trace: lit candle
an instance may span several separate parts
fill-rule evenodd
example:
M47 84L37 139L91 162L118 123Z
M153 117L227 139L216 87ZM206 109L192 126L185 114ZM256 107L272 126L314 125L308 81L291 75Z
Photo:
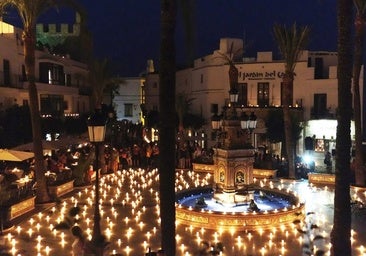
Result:
M45 249L46 255L50 255L49 254L51 250L48 245L47 247L46 245Z
M126 246L125 251L128 256L132 250L129 246Z

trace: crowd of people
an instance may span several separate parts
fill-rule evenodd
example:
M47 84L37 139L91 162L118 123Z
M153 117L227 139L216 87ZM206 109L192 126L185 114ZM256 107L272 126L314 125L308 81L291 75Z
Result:
M144 142L140 143L135 143L129 146L125 146L120 148L106 147L104 152L105 160L106 172L114 172L118 169L135 168L142 168L149 169L158 167L159 151L158 143L154 142ZM183 169L187 169L191 168L193 162L205 162L210 163L212 160L213 150L204 150L199 144L188 141L183 143L177 143L176 148L176 168Z

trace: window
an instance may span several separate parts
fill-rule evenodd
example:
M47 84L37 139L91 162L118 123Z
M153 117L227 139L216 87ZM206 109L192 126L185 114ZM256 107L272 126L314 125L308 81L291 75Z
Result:
M212 104L211 105L211 113L215 113L218 114L218 104L214 103Z
M204 78L202 73L200 76L200 83L203 83L203 80Z
M128 104L124 104L124 116L127 117L132 117L133 115L133 104L127 103Z
M44 24L43 27L43 29L45 33L49 32L49 25L48 24Z
M40 63L39 64L39 79L41 83L45 83L59 85L64 85L65 83L65 77L63 67L64 66L53 63L43 62L42 62Z
M315 64L314 75L314 79L321 79L325 78L323 76L323 59L321 58L315 58Z
M56 32L59 33L61 32L61 24L57 23L56 26Z
M257 96L257 103L260 107L264 107L269 105L269 83L258 83Z
M10 86L11 84L10 68L10 64L9 60L4 59L3 62L3 68L4 72L3 76L4 80L4 85L6 86Z
M21 77L22 81L27 81L26 70L25 69L25 65L22 65L22 79Z
M248 99L247 98L247 83L239 83L238 86L238 105L241 106L247 106Z
M68 24L68 28L67 26L68 29L67 29L70 34L73 34L74 32L74 25L72 24Z
M40 97L40 112L43 114L48 114L57 117L63 115L64 110L65 106L64 102L63 95L55 95L45 94L41 94Z
M69 106L68 107L68 103L69 102L65 101L64 100L63 105L64 110L67 110Z
M66 84L67 86L71 86L71 74L67 74L66 77Z
M314 94L314 100L313 113L314 118L321 118L326 116L327 114L327 95L325 94Z

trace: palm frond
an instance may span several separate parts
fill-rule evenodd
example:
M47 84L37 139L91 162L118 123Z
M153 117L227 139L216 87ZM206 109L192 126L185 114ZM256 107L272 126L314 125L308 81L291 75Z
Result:
M355 8L356 8L356 15L358 16L362 16L362 18L365 14L366 8L366 1L364 0L353 0Z
M302 52L306 46L308 42L309 34L309 29L307 26L298 28L295 22L290 28L287 28L286 25L275 24L273 28L274 37L278 45L279 50L285 62L285 71L293 73L297 62Z

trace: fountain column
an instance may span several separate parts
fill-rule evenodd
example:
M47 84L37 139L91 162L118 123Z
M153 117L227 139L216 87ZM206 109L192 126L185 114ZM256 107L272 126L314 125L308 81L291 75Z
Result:
M214 148L214 162L215 166L214 171L214 197L217 201L227 205L234 205L251 199L252 197L249 190L250 186L253 182L253 174L254 150L250 142L250 134L248 130L242 130L240 124L240 120L236 119L232 120L223 120L220 137L223 137L221 147Z

